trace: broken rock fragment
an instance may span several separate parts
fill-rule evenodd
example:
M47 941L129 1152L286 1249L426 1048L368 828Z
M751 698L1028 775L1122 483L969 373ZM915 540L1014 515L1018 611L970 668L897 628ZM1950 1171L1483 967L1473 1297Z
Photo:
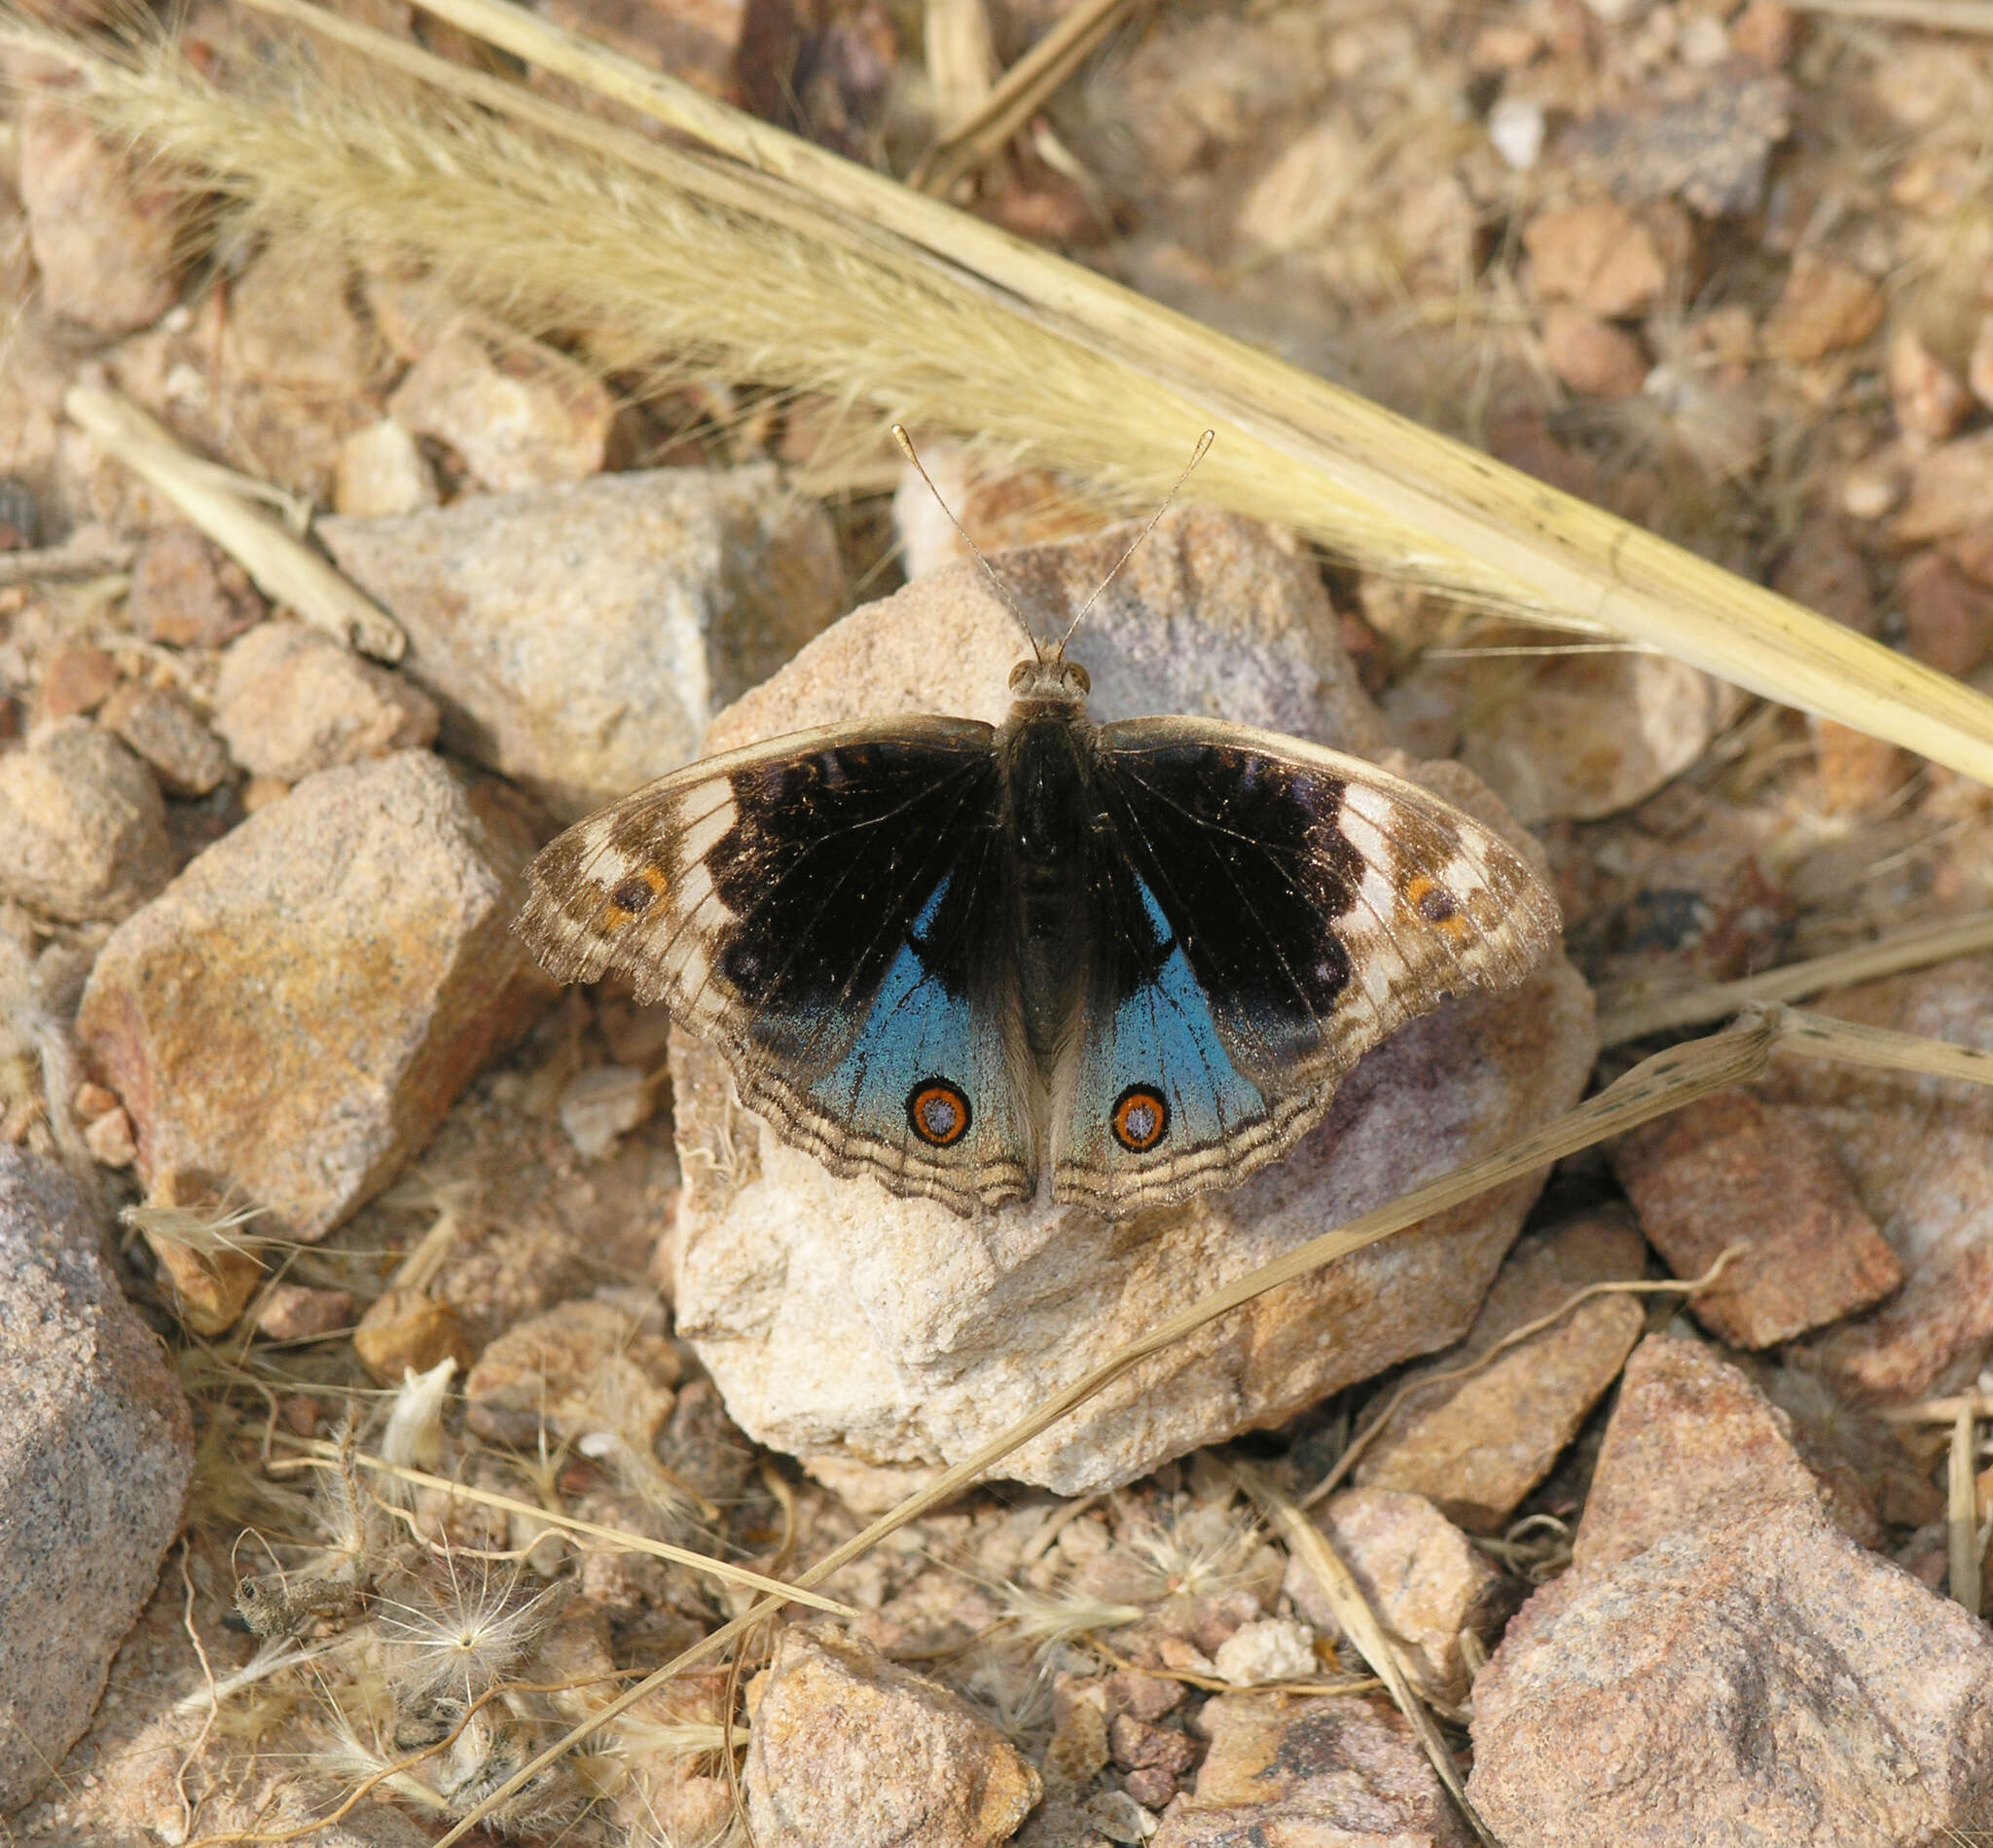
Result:
M25 747L0 757L0 893L58 919L74 922L122 919L165 883L171 863L163 802L152 772L118 739L87 717L69 717L39 728Z
M467 785L432 753L412 751L309 779L198 856L169 888L108 940L85 992L77 1028L97 1074L119 1094L137 1130L140 1173L157 1204L199 1205L234 1195L268 1210L257 1232L310 1241L321 1237L380 1188L431 1131L482 1063L530 1021L551 992L510 936L521 870L535 839L509 798L491 784Z

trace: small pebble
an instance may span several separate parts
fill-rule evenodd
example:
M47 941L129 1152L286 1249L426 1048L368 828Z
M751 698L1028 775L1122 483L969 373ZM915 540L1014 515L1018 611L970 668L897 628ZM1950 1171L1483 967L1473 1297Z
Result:
M1546 132L1546 117L1541 103L1533 98L1503 96L1489 110L1487 125L1490 140L1507 166L1516 171L1528 171L1535 167L1540 155Z
M216 788L230 773L230 760L226 747L180 695L167 688L127 682L113 693L102 708L99 720L151 765L166 794L187 798L202 797Z
M113 1169L128 1169L135 1161L137 1152L130 1120L123 1107L114 1107L86 1124L84 1141L93 1160L102 1166Z
M379 518L412 514L440 504L440 492L434 472L413 435L393 418L384 418L349 435L341 446L334 497L337 513L346 517Z
M1246 1686L1266 1683L1314 1679L1320 1670L1314 1649L1314 1632L1308 1625L1289 1618L1268 1617L1244 1623L1217 1650L1214 1660L1219 1677L1235 1685Z
M258 1333L270 1339L284 1340L317 1337L343 1329L351 1323L354 1298L348 1291L279 1283L268 1288L257 1308L255 1325Z
M266 610L262 599L240 567L216 550L192 526L169 526L153 533L141 546L134 562L127 607L134 627L152 640L186 648L220 648L261 619Z
M605 1065L587 1069L571 1079L562 1094L559 1106L560 1121L579 1153L589 1160L598 1159L611 1151L620 1138L640 1125L652 1112L656 1088L645 1072L621 1065Z
M365 1311L353 1334L355 1352L370 1374L383 1386L399 1386L405 1371L425 1372L447 1358L455 1360L459 1367L469 1367L474 1352L454 1306L431 1297L422 1289L392 1286Z
M46 720L93 713L117 685L120 676L115 659L102 649L84 643L66 643L54 650L45 668L38 698L38 714Z

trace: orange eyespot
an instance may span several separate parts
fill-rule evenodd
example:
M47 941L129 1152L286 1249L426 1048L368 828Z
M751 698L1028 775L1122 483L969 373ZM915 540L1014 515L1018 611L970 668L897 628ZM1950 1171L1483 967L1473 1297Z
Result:
M959 1142L968 1130L972 1115L967 1098L958 1087L936 1076L923 1081L910 1092L906 1105L907 1120L916 1137L931 1147L946 1148Z
M1431 878L1421 875L1410 881L1405 888L1404 899L1406 906L1428 922L1457 932L1462 926L1458 902L1452 894Z
M1144 1152L1157 1146L1168 1134L1169 1110L1167 1102L1159 1091L1142 1085L1135 1085L1122 1092L1109 1118L1112 1132L1122 1146L1133 1152Z
M654 866L647 866L623 881L609 893L609 902L614 911L626 917L635 917L647 911L668 888L668 882L662 870ZM622 917L611 921L621 923Z

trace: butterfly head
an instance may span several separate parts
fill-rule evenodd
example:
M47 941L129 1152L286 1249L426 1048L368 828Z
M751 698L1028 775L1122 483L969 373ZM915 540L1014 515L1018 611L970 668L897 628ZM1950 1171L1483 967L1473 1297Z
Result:
M1062 650L1048 649L1040 655L1020 660L1010 671L1009 687L1017 696L1016 711L1021 715L1052 709L1070 709L1082 707L1090 691L1090 676L1079 663L1066 659Z

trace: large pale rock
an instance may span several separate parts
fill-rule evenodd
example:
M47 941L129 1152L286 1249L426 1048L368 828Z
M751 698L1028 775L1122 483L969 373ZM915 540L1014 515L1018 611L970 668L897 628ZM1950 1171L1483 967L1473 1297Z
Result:
M674 1100L687 1188L669 1253L680 1331L694 1341L739 1424L858 1501L885 1499L978 1447L1028 1408L1169 1315L1245 1272L1540 1123L1576 1099L1594 1056L1589 992L1559 956L1514 992L1452 1002L1375 1051L1351 1074L1327 1119L1286 1159L1239 1188L1110 1225L1075 1208L1034 1204L966 1220L928 1201L895 1199L870 1179L841 1181L738 1110L716 1057L674 1041ZM1255 1302L1161 1353L1005 1464L1006 1472L1072 1495L1136 1478L1167 1458L1253 1427L1276 1425L1325 1395L1463 1332L1538 1187L1529 1180L1504 1187ZM1190 513L1166 522L1149 543L1162 562L1115 581L1073 648L1093 675L1097 718L1174 712L1226 716L1322 736L1324 696L1344 682L1323 669L1324 642L1284 611L1225 596L1224 558L1253 555L1246 524ZM973 566L939 571L842 624L714 726L712 749L836 719L927 710L999 720L1008 707L1007 672L1023 646L1012 619ZM1006 579L1047 629L1094 589L1127 542L1111 534L999 559ZM1471 778L1443 764L1426 772L1431 786L1497 818ZM1196 596L1150 605L1142 585Z
M40 728L25 747L0 757L0 893L67 922L124 918L164 884L172 866L163 801L152 772L112 734L84 717L68 717Z
M1173 1804L1150 1840L1152 1848L1237 1848L1263 1843L1272 1848L1467 1848L1472 1839L1408 1728L1395 1713L1358 1698L1228 1694L1207 1702L1196 1722L1212 1743L1192 1794Z
M1358 1466L1358 1480L1368 1486L1420 1493L1469 1533L1498 1533L1521 1500L1540 1481L1613 1380L1641 1333L1644 1312L1629 1294L1595 1297L1462 1380L1430 1378L1473 1363L1511 1332L1553 1313L1580 1290L1601 1283L1638 1280L1645 1272L1646 1249L1627 1213L1614 1208L1577 1216L1528 1236L1508 1254L1461 1347L1428 1366L1409 1370L1391 1390L1403 1395Z
M1596 1468L1574 1555L1577 1567L1605 1566L1633 1555L1676 1531L1703 1532L1794 1505L1821 1508L1857 1541L1873 1546L1881 1531L1864 1489L1816 1446L1807 1446L1790 1415L1774 1405L1742 1372L1697 1342L1656 1335L1645 1341L1630 1359Z
M1009 1840L1042 1793L1038 1775L999 1732L943 1687L826 1629L795 1627L782 1632L771 1667L749 1691L752 1737L744 1774L750 1826L763 1848L986 1848Z
M1867 1212L1903 1265L1903 1286L1876 1310L1807 1338L1809 1360L1850 1398L1887 1404L1963 1386L1976 1375L1993 1330L1993 1090L1964 1082L1879 1071L1810 1059L1780 1059L1758 1088L1767 1103L1796 1105L1827 1137ZM1809 1004L1821 1012L1993 1052L1993 958L1978 956L1839 992Z
M1626 1559L1572 1571L1531 1598L1474 1685L1472 1799L1501 1840L1540 1848L1729 1848L1759 1842L1786 1848L1892 1848L1968 1838L1993 1800L1993 1640L1979 1620L1847 1538L1814 1505L1791 1503L1716 1528L1684 1527Z
M533 837L500 789L467 785L431 753L408 751L374 763L322 773L203 852L161 896L113 933L94 966L79 1014L79 1034L101 1075L120 1093L137 1130L140 1173L156 1201L197 1205L230 1190L269 1211L258 1231L309 1241L323 1236L382 1186L430 1133L482 1063L527 1023L550 992L508 931Z
M573 818L693 758L714 710L763 678L833 617L843 595L830 523L818 507L788 494L770 466L723 472L687 469L620 474L519 494L459 500L447 509L383 520L325 519L316 529L341 565L398 617L411 638L404 669L444 702L446 743L526 785L564 818Z
M174 1370L158 1340L127 1304L99 1260L97 1219L72 1179L51 1162L0 1146L0 1813L20 1807L49 1779L88 1725L121 1639L140 1615L178 1525L193 1460L193 1424Z

